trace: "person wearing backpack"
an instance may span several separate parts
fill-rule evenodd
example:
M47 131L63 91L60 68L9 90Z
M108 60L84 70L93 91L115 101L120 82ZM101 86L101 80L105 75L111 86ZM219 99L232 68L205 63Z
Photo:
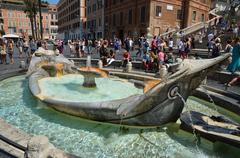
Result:
M220 54L221 49L222 51L222 46L220 42L220 40L218 37L215 41L215 44L213 45L212 54L213 59L214 58L219 56Z

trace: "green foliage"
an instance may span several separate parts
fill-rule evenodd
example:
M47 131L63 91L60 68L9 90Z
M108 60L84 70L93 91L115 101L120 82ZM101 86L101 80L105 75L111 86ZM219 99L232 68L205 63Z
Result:
M44 1L42 0L41 2L42 4L46 4L49 5L48 1Z

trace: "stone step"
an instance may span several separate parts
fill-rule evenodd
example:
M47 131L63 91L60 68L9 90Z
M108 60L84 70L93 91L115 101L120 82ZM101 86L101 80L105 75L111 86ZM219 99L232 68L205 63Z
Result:
M215 73L208 77L207 84L207 86L212 87L216 89L229 92L229 93L240 94L240 89L239 84L234 86L228 87L226 91L226 87L225 84L229 82L235 77L238 75L230 75L232 74L225 72L227 73L223 72L215 72Z
M240 101L240 95L232 91L228 91L220 89L206 85L202 87L206 88L206 90L218 93L228 97L231 98L235 99Z
M211 97L213 100L215 104L232 112L238 115L240 115L240 100L230 97L229 96L231 95L227 95L212 91L208 90L207 92ZM198 88L193 95L199 98L210 102L209 96L206 94L206 90L205 90L202 88Z
M23 151L18 149L19 148L16 148L1 140L0 141L0 157L3 158L24 158L24 153Z

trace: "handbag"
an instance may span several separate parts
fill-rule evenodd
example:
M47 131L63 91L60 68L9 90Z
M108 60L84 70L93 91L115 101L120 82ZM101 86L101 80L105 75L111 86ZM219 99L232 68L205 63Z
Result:
M7 54L5 50L1 50L1 55L6 55Z

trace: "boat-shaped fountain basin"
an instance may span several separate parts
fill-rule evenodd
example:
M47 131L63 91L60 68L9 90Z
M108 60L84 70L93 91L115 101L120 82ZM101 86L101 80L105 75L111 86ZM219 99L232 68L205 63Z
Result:
M51 107L59 111L73 115L93 120L105 122L120 123L130 125L135 125L148 126L164 124L170 122L174 122L179 118L184 106L182 99L187 100L188 96L197 88L209 73L219 66L217 65L222 62L230 56L230 54L225 54L217 58L205 60L185 60L181 63L179 65L178 71L174 73L169 73L166 77L161 79L157 78L151 80L141 81L144 83L142 88L135 87L133 83L127 81L131 79L131 73L125 73L128 80L126 80L119 78L113 78L101 75L102 74L110 74L98 69L81 68L77 68L68 60L62 56L44 56L39 57L33 56L29 69L29 86L33 95L42 101L47 103Z

